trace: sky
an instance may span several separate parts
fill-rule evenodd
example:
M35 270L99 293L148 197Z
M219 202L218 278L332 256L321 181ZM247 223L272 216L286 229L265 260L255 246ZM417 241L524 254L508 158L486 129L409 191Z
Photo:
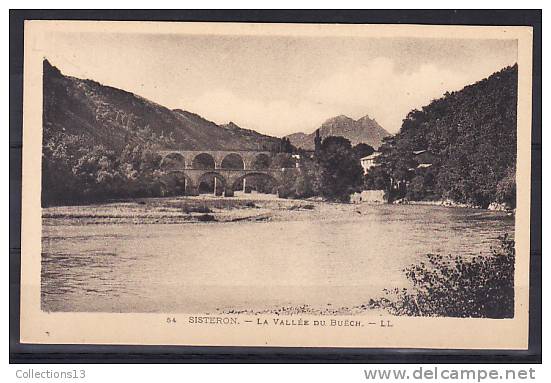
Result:
M103 84L127 90L172 109L180 108L200 115L219 124L231 121L242 127L275 136L282 136L297 132L312 132L329 118L343 114L356 119L369 115L391 134L398 131L404 118L411 109L420 108L449 91L459 90L517 61L517 40L483 40L420 38L325 37L309 36L257 36L156 34L123 34L88 32L79 33L51 32L46 37L45 57L67 75L95 80Z

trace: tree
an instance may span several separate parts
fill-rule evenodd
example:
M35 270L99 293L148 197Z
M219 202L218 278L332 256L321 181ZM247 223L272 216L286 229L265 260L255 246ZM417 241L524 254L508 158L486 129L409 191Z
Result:
M295 161L289 153L279 153L274 156L274 157L271 162L270 167L276 169L290 168L294 168L296 163Z
M297 173L294 185L294 193L297 198L307 198L320 194L320 181L321 173L320 168L316 162L307 158L302 158L299 164L298 175Z
M500 180L497 186L497 202L503 203L512 208L516 208L516 184L515 180L516 178L515 171L515 167L509 167L506 172L505 176Z
M355 155L357 159L361 159L362 158L370 155L374 153L375 149L371 146L365 143L359 143L352 148Z
M280 182L277 188L277 192L280 198L295 198L296 196L295 188L296 176L296 170L289 168L282 168L282 173L280 178Z
M175 183L167 182L163 183L160 178L164 175L160 171L161 156L148 144L138 144L136 145L128 144L120 155L119 169L125 179L125 183L121 188L121 193L127 196L145 197L152 196L158 196L163 193L176 194L179 189L179 185L176 185L174 190L165 190L168 185L172 185Z
M118 197L122 181L118 170L114 152L106 149L101 145L97 145L82 155L72 169L74 175L82 187L83 193L83 197L87 200L99 200L111 197Z
M358 190L362 184L363 178L363 170L353 151L349 140L342 137L329 136L323 140L317 160L320 167L320 194L331 200L348 201L351 193Z
M51 204L65 203L82 198L82 188L72 173L72 169L82 150L83 143L80 137L73 135L59 134L52 136L45 136L42 154L42 193L41 198L42 206L47 206Z
M296 149L291 143L289 138L285 137L284 137L280 139L279 152L284 153L292 153L296 151Z
M369 169L368 172L364 178L364 187L368 190L384 190L388 198L388 193L390 193L391 185L391 178L389 174L386 170L384 166L376 166Z
M369 189L384 190L388 201L392 201L404 197L407 191L405 186L410 182L413 177L412 170L416 165L412 152L414 147L411 140L405 138L400 132L397 135L383 139L383 143L379 148L380 155L376 159L377 166L369 170L367 174L365 183Z

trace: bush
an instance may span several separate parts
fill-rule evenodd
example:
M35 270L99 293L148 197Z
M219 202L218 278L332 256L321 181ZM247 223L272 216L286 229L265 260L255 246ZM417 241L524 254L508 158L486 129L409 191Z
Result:
M509 207L514 208L516 207L516 181L515 170L513 167L509 167L506 172L505 176L501 179L497 185L497 202L504 203Z
M194 205L184 204L182 207L182 211L187 214L192 213L201 213L205 214L208 213L212 213L211 209L205 205L193 206Z
M204 214L197 217L198 221L203 222L212 222L217 221L215 217L213 215L209 214Z
M512 318L514 314L514 272L515 252L514 241L506 235L500 236L501 246L498 250L492 248L490 254L476 256L470 259L466 259L460 256L445 256L430 254L426 256L426 261L409 267L404 270L408 279L413 284L411 288L385 290L386 297L370 301L370 307L375 308L383 308L393 315L422 316L469 317L486 318Z

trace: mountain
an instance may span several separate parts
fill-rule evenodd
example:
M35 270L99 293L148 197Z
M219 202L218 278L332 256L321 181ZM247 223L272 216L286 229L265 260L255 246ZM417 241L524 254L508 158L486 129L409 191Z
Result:
M78 137L86 146L102 145L110 150L120 151L128 144L151 143L159 149L230 149L241 150L270 149L278 146L281 139L264 135L251 130L242 129L233 123L220 126L196 114L178 109L172 110L129 92L101 84L95 81L66 76L44 59L43 66L43 92L44 98L43 123L45 144L60 134Z
M366 143L376 148L380 146L383 138L391 135L373 119L367 115L357 120L351 118L344 115L339 115L325 121L320 128L320 136L323 138L329 136L341 136L350 140L353 146L359 143ZM316 132L308 134L302 132L291 134L287 136L293 145L308 150L314 150L314 139Z

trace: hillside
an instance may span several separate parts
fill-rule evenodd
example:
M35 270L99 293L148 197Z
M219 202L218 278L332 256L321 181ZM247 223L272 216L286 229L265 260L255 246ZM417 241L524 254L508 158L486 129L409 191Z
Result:
M378 158L379 165L368 172L367 186L376 189L386 189L391 199L405 198L410 200L433 199L450 199L454 201L484 207L494 202L502 203L514 208L515 202L515 173L517 134L517 64L495 73L489 77L453 93L448 93L419 110L412 110L404 120L400 132L385 141L379 150L382 154ZM426 158L418 158L421 151Z
M320 126L320 135L323 139L328 136L341 136L350 140L352 145L360 143L365 143L370 145L375 148L379 147L383 138L391 135L374 120L367 115L357 120L351 118L343 115L340 115L327 120ZM293 145L308 150L314 150L314 143L315 131L309 134L301 132L287 135Z
M260 134L251 130L242 129L232 123L225 126L220 126L193 113L181 110L171 110L132 93L109 86L102 85L95 81L66 76L44 59L43 68L44 106L44 142L47 143L54 135L62 134L78 136L86 146L100 145L116 151L122 150L126 144L138 144L149 143L163 149L269 149L280 144L280 139Z
M280 150L284 140L241 128L233 123L220 126L193 113L179 109L172 110L124 90L102 85L95 81L66 76L44 59L43 66L43 139L42 162L42 206L87 203L112 199L177 195L189 193L181 177L162 169L162 158L157 151L164 149Z

